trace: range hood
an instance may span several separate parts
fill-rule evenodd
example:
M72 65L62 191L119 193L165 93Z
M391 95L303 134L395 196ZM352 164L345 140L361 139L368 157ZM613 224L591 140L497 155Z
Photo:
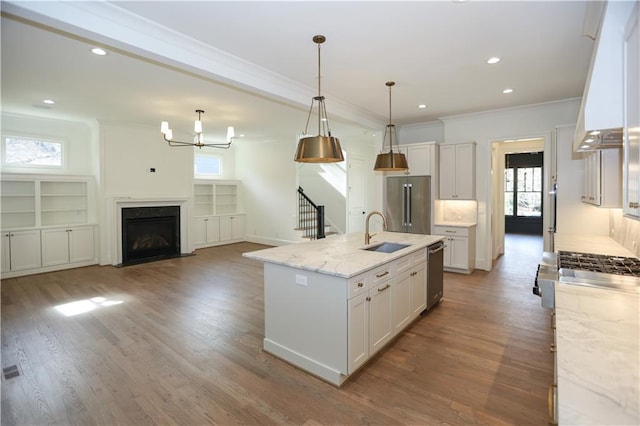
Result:
M623 130L622 126L617 128L587 131L584 136L577 149L574 145L574 151L578 152L582 152L602 149L615 148L621 148L623 144Z
M629 16L634 2L607 1L600 22L581 104L573 142L573 151L578 152L609 148L622 148L623 102L623 50L624 26Z

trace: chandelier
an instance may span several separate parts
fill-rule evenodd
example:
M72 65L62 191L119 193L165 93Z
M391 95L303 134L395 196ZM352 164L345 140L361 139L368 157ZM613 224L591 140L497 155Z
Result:
M226 143L204 143L203 137L201 116L204 112L204 110L199 109L195 110L198 116L194 123L194 137L193 142L186 142L174 140L171 127L170 129L167 121L161 121L161 132L165 140L171 147L191 146L200 148L205 147L209 147L225 149L229 148L235 136L234 129L232 126L227 127L227 132Z
M315 35L312 40L318 45L318 96L313 97L303 135L299 140L294 159L296 162L309 163L322 163L339 162L344 160L340 144L339 139L331 135L328 120L325 103L325 99L321 94L320 53L320 45L325 42L326 38L322 35ZM318 101L318 135L309 137L307 132L314 105L314 101Z
M385 153L381 153L377 156L374 168L375 171L401 171L408 170L408 166L406 158L399 148L395 125L391 123L391 87L395 85L395 82L389 81L384 84L389 88L389 124L386 126L382 146L382 151L384 151L385 142L388 135L389 143L389 152ZM397 146L397 152L394 153L393 146L394 138Z

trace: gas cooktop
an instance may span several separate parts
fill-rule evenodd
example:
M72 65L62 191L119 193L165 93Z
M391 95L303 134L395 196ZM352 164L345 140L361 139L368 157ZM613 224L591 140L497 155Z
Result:
M559 251L557 260L559 268L574 270L579 270L635 277L640 277L640 259L631 257L622 257L606 255L586 253L563 251Z

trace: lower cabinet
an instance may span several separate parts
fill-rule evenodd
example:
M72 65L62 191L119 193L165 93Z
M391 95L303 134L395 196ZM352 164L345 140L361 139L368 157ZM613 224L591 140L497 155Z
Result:
M4 278L33 274L90 265L97 263L96 252L95 226L85 226L67 227L14 231L3 231L2 236L2 273Z
M350 278L316 272L290 266L264 262L264 297L265 337L263 343L264 350L281 358L337 386L341 385L376 353L416 319L426 306L426 247Z
M244 237L244 215L234 215L232 216L219 216L199 217L194 219L194 242L195 248L200 248L224 244L232 242L242 241Z
M444 263L444 269L451 272L460 272L470 274L475 268L475 226L434 226L434 235L445 236Z
M44 229L41 231L42 245L42 267L68 264L80 262L90 261L95 259L95 248L94 227L89 226L85 227L73 227L50 229Z
M41 260L40 239L40 230L25 230L23 231L4 231L2 234L2 259L1 270L3 274L16 271L20 271L38 268L42 266Z

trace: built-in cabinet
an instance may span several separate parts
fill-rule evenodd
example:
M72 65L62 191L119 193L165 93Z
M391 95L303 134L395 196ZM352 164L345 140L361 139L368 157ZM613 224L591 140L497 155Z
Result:
M622 180L621 153L619 149L608 149L604 150L592 151L585 154L583 160L584 168L583 194L580 199L586 203L592 204L600 207L619 208L622 206L622 195L621 184Z
M96 250L96 233L93 182L92 177L54 177L34 175L2 175L1 207L3 248L2 259L2 273L5 278L89 265L97 263Z
M199 248L242 241L244 236L244 215L241 211L240 188L239 183L234 181L214 182L198 181L194 186L194 234L193 239L195 248Z
M95 230L95 226L80 226L76 227L41 229L42 258L42 266L66 265L81 262L91 261L96 258L94 244L95 238L94 234Z
M476 200L475 180L476 148L475 143L465 143L463 144L443 144L439 146L439 199L462 200Z
M444 252L444 269L451 272L472 273L475 268L475 226L468 226L464 225L458 226L435 226L434 231L434 235L440 235L445 237L444 241L445 245Z
M421 175L437 176L438 157L437 142L421 142L419 143L400 145L399 147L401 152L405 154L409 166L409 170L405 172L387 172L388 176L409 174L410 175Z
M624 49L624 151L623 174L623 213L640 219L640 28L640 7L637 2L625 28Z
M2 265L1 263L3 277L6 277L8 273L13 273L28 270L34 270L41 267L40 230L24 230L20 231L2 231Z

